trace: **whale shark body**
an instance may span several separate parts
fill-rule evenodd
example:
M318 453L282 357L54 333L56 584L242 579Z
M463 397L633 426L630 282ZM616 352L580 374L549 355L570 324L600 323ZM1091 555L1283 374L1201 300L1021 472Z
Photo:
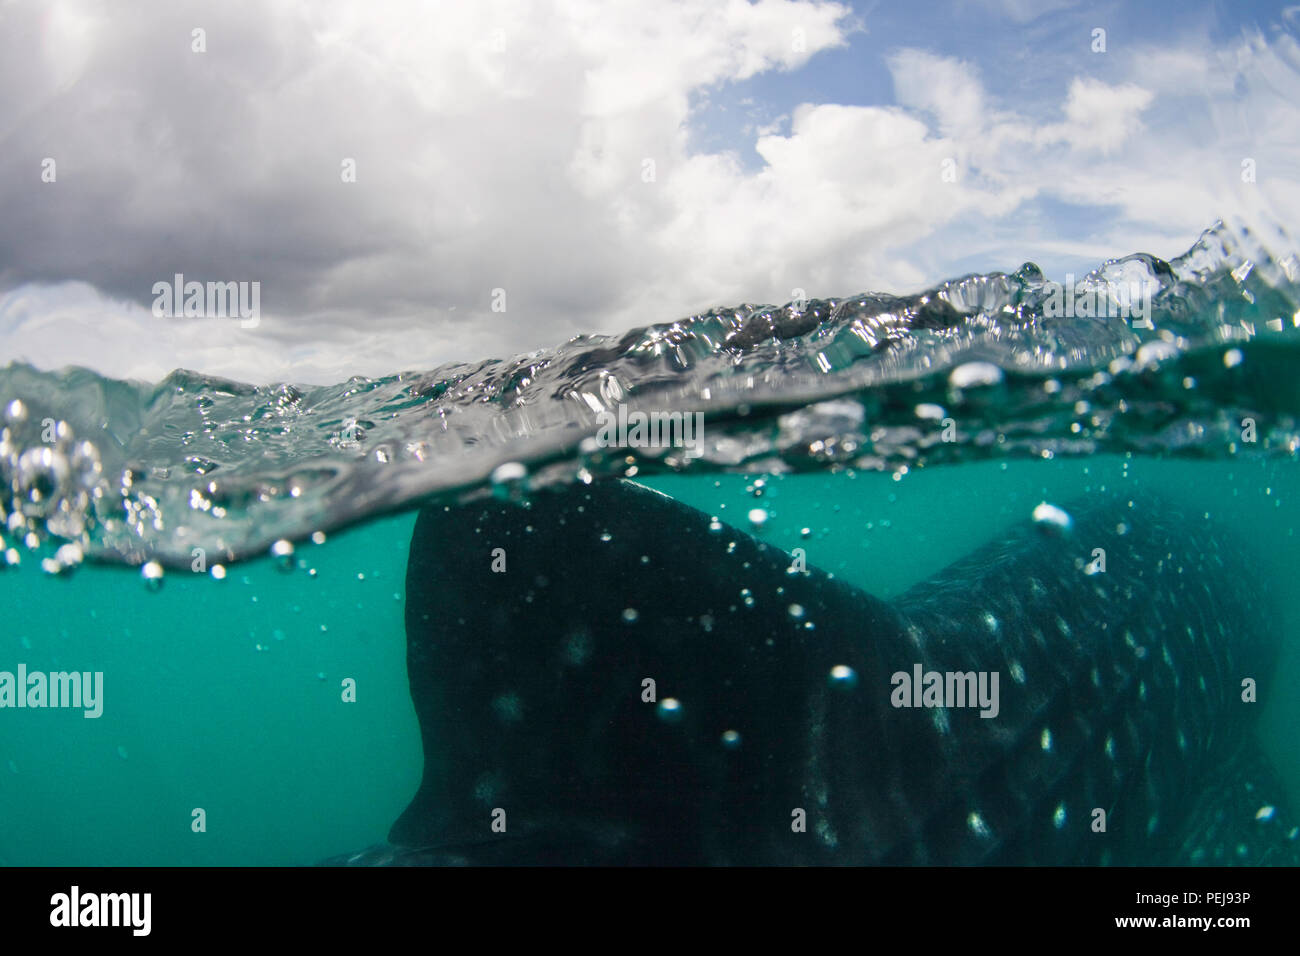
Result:
M382 845L330 862L359 864L1246 864L1298 862L1300 839L1280 786L1252 742L1252 722L1272 672L1281 636L1266 587L1220 528L1153 499L1104 495L1069 506L1069 524L1025 522L888 603L870 596L793 555L635 483L615 479L536 492L523 502L491 499L458 506L426 505L413 534L407 577L407 673L426 760L421 787Z

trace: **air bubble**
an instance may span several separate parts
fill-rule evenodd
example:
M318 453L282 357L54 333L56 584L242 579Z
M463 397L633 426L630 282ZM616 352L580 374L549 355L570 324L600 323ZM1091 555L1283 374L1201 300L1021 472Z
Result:
M152 591L157 591L162 587L164 574L164 570L161 564L155 560L151 560L143 565L141 571L141 575L145 582L147 588Z
M856 686L857 680L857 673L853 668L846 665L836 665L831 668L829 674L831 686L843 689L850 689Z
M969 362L958 366L951 371L949 378L949 383L953 388L964 389L982 386L994 385L1002 381L1003 373L999 367L991 363L985 362Z
M508 462L500 465L492 471L489 480L492 486L494 497L518 500L526 491L527 468L520 462Z
M1040 530L1051 535L1063 535L1069 533L1073 525L1073 521L1070 515L1062 509L1044 501L1035 507L1032 514L1032 519Z
M521 462L508 462L500 465L491 472L490 480L493 485L500 485L518 481L526 477L527 469Z
M279 569L285 572L292 571L294 566L294 545L286 539L279 539L271 546L270 553L277 561Z

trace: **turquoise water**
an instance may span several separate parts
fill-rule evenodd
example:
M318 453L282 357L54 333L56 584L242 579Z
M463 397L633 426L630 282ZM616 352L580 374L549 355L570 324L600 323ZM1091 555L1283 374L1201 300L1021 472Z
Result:
M0 575L0 595L12 614L0 640L0 666L104 671L104 714L94 721L73 710L7 710L0 736L0 859L9 865L300 865L379 842L417 788L422 765L417 726L405 682L404 576L413 512L371 518L318 544L299 544L290 572L270 557L231 564L225 580L172 567L159 590L147 588L137 569L86 563L70 574L45 575L28 566ZM810 562L882 597L894 596L1028 515L1041 500L1061 504L1102 489L1153 488L1194 511L1208 511L1250 544L1257 573L1272 580L1284 598L1284 658L1261 708L1260 739L1286 780L1293 803L1300 797L1300 753L1294 741L1300 702L1291 690L1300 680L1297 516L1300 472L1292 459L1244 455L1215 461L1119 455L964 463L912 469L903 475L856 470L782 475L688 473L647 478L644 482L740 528L752 508L763 507L770 516L758 535L787 550L803 546ZM206 833L191 829L194 808L206 811ZM356 680L356 702L344 702L341 681Z

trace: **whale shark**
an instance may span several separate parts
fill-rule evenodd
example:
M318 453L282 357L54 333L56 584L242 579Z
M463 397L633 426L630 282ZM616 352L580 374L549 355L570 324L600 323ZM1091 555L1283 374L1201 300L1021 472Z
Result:
M1184 514L1155 495L1099 494L1050 510L1053 520L1027 520L887 602L818 569L801 550L789 552L630 480L610 479L535 491L524 498L425 505L413 532L406 581L407 670L425 761L419 789L382 844L326 862L357 865L790 865L1295 864L1300 858L1296 819L1253 737L1255 716L1270 687L1281 636L1272 591L1228 533L1202 514Z

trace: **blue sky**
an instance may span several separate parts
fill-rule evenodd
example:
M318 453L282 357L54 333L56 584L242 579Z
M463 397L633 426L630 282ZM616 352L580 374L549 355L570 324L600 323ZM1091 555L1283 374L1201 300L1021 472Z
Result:
M748 162L760 161L742 135L749 108L769 122L803 102L835 102L865 106L893 102L893 79L884 59L892 50L910 46L964 59L978 66L989 89L1020 105L1062 101L1076 72L1119 79L1115 57L1096 57L1089 49L1092 28L1106 28L1109 53L1122 53L1126 45L1142 48L1155 36L1167 47L1199 47L1204 40L1230 45L1245 30L1264 30L1281 20L1286 4L1253 0L1231 3L1209 0L1169 0L1147 3L1029 3L1001 3L995 0L948 3L920 0L916 3L858 2L848 3L862 28L846 31L847 45L821 52L802 69L786 73L767 72L740 82L724 84L700 98L712 102L692 119L692 132L709 148L741 147ZM1047 12L1023 22L1013 11L1039 8Z
M1056 279L1137 250L1174 257L1218 217L1264 230L1280 255L1295 247L1271 229L1294 226L1300 199L1300 6L1262 3L1086 3L1020 0L837 4L811 0L687 0L610 4L587 0L452 0L144 2L108 13L90 0L0 3L0 361L88 365L106 373L153 380L180 366L245 380L314 382L514 354L586 332L615 332L728 304L875 291L912 292L964 272L1007 269L1031 259ZM227 318L155 316L152 287L179 272L197 281L260 283L261 321L249 329ZM1105 52L1092 50L1096 28L1105 29ZM354 183L339 175L348 160L359 171Z

